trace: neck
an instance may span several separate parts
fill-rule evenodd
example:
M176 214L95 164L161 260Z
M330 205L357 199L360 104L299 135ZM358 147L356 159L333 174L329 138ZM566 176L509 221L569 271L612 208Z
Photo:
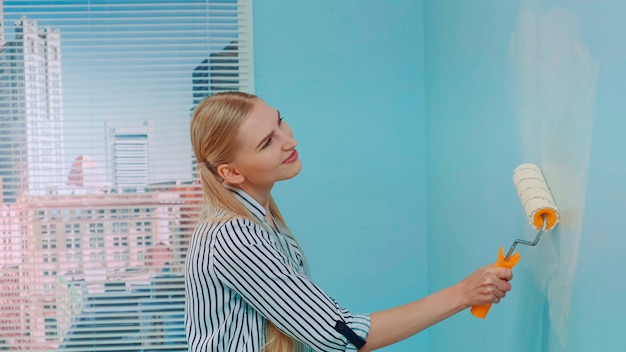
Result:
M266 187L253 187L249 185L242 184L237 186L241 189L256 200L260 204L265 208L266 212L266 218L271 217L269 208L271 195L270 194L273 185Z

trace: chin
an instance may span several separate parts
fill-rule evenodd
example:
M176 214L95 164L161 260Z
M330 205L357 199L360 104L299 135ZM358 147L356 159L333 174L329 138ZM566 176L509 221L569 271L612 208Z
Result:
M302 165L300 161L299 160L292 166L294 166L293 169L290 169L283 180L287 180L293 178L299 174L302 168Z

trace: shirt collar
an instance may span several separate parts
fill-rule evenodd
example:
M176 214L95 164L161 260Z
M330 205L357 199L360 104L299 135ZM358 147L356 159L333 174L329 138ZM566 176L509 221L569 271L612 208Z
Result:
M265 222L266 210L264 207L251 196L239 188L228 185L224 185L225 188L233 192L238 200L246 207L248 211L249 211L261 221Z

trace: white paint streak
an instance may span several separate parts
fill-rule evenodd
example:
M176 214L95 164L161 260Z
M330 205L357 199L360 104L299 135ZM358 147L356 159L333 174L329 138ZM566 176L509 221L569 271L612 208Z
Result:
M526 252L525 259L540 287L546 288L551 330L555 331L561 344L565 346L567 339L567 327L573 282L584 215L584 210L598 74L598 66L588 51L579 33L577 17L570 11L558 8L542 9L536 2L524 1L519 14L516 29L511 40L510 53L516 75L516 98L523 162L535 162L542 170L561 214L560 223L556 229L544 234L540 243L535 249ZM527 233L531 239L534 235L528 228Z

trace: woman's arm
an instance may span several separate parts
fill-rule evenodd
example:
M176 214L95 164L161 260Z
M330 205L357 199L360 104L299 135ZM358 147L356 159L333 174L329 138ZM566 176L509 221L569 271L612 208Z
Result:
M422 299L400 306L371 314L371 327L366 343L359 351L362 352L371 351L395 343L411 336L471 306L499 302L511 288L509 281L513 277L510 269L489 266L485 266L477 270L457 284L434 293Z
M316 351L356 351L346 334L353 332L361 339L365 338L369 329L370 320L369 315L353 314L340 306L305 275L296 271L277 247L273 245L268 233L254 222L242 219L234 219L225 223L215 237L215 244L212 250L214 273L221 283L238 294L247 304L262 315L284 333L306 344Z

